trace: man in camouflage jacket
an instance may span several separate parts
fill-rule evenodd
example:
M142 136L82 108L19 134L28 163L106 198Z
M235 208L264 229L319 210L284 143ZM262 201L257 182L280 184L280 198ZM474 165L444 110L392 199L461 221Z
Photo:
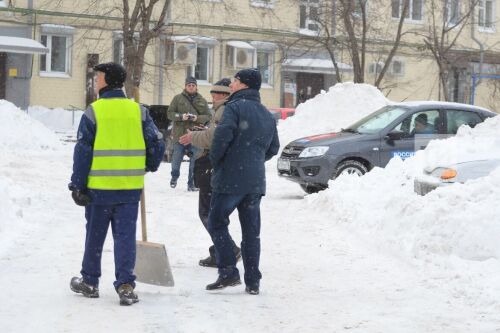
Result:
M168 119L173 122L172 134L173 150L171 165L171 177L170 186L175 189L180 173L180 166L185 153L190 157L188 181L188 191L196 191L197 189L194 184L193 172L194 168L194 160L193 156L198 152L197 148L189 144L184 146L178 142L180 137L188 132L189 129L197 125L206 123L210 121L211 115L209 111L207 102L197 91L197 83L196 79L192 77L188 77L185 82L185 88L183 92L175 96L171 102L168 109L167 114Z

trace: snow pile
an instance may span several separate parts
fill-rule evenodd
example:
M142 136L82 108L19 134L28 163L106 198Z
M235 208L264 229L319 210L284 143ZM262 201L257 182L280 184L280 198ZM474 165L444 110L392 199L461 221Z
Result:
M328 92L323 91L312 99L298 105L294 116L285 120L281 120L278 127L279 135L282 148L290 142L296 139L307 136L339 131L341 128L349 126L365 116L390 103L378 89L371 85L367 84L355 84L350 82L348 83L340 83L330 88Z
M61 142L55 133L36 120L32 118L13 104L4 100L0 100L0 141L2 145L0 152L5 149L16 150L24 150L52 149L56 149L61 146Z
M486 120L484 123L478 125L473 129L467 126L461 126L458 131L456 136L446 140L436 140L430 142L425 152L425 169L432 170L437 167L443 165L449 165L461 162L489 159L496 159L500 158L500 117L495 117Z
M450 257L481 261L491 258L500 259L500 243L497 238L500 232L500 169L493 172L488 176L468 182L438 189L423 197L417 195L413 189L414 177L426 166L442 164L437 161L454 162L473 160L476 156L496 158L500 157L499 145L500 141L500 116L484 122L473 129L466 127L461 128L457 136L449 139L431 142L426 150L417 153L415 157L402 161L396 158L392 160L385 169L377 168L360 178L353 176L342 176L329 184L330 188L316 195L309 196L307 202L312 205L312 209L327 211L336 223L346 223L358 233L365 234L376 243L388 246L399 254L422 259L429 262L449 264Z
M83 111L79 110L67 110L60 108L53 109L49 109L45 107L33 106L29 107L27 113L33 118L41 122L46 126L52 130L60 132L63 131L76 131L78 127Z
M9 224L12 225L16 219L14 208L11 201L9 193L9 188L7 179L2 175L0 175L0 232L0 236L4 234L6 228Z

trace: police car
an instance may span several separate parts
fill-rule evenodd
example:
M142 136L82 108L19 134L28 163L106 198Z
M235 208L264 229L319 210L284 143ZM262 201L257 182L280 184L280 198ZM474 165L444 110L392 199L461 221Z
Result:
M391 158L398 156L404 159L414 155L416 150L423 149L431 139L455 135L459 127L464 124L472 127L497 114L486 109L465 104L442 102L425 102L408 102L388 105L362 119L339 132L316 135L298 139L288 144L283 150L277 163L278 175L286 179L296 182L308 193L318 192L328 187L328 181L344 173L363 175L374 167L385 167Z

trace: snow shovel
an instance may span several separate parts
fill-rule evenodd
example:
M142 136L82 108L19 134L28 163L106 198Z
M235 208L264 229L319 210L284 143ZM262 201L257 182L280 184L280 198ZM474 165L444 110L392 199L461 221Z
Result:
M146 216L145 201L145 189L143 189L140 200L142 235L142 241L136 241L136 258L135 273L137 281L148 284L171 287L174 286L174 281L165 246L163 244L148 242L147 239ZM139 100L138 89L135 88L134 94L137 103Z

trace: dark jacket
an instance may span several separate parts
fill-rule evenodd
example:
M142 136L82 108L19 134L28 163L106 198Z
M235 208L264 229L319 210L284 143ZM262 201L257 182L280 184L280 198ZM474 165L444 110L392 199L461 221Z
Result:
M214 170L211 182L213 192L236 194L247 194L252 193L265 194L266 185L265 180L265 162L278 153L279 147L279 142L275 120L271 114L260 102L260 96L258 91L253 89L243 89L231 95L225 107L222 120L216 128L209 156Z
M182 93L175 96L168 107L167 116L173 123L172 136L173 142L178 142L179 137L187 133L187 130L198 124L204 124L210 121L211 117L210 110L209 112L207 101L198 93L192 96L191 96L184 91ZM197 115L197 119L196 122L190 121L183 121L182 116L187 113Z
M74 156L73 173L71 177L71 187L78 190L87 190L87 182L93 158L93 149L96 133L96 123L93 109L91 105L82 116L78 129L77 140L74 151ZM157 170L162 160L165 149L165 145L161 134L153 122L148 111L141 105L143 134L146 146L146 171L153 172ZM99 204L104 205L108 204L129 203L138 202L140 199L141 190L89 190L88 191L92 199L92 204ZM127 98L121 89L106 91L100 94L100 98Z

